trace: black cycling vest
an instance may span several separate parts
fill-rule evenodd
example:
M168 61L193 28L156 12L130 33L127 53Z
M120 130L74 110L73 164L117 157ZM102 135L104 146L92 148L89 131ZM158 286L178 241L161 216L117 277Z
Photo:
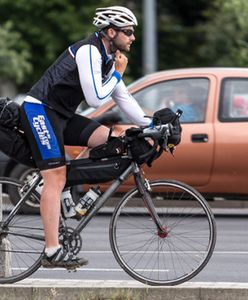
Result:
M111 69L113 64L113 60L109 60L107 56L101 39L96 32L89 37L83 40L77 42L64 51L57 59L45 72L38 82L32 87L28 94L29 95L40 100L41 101L67 117L71 117L75 112L79 104L85 99L80 83L78 71L74 57L69 53L69 48L75 56L77 51L81 46L89 44L96 46L102 57L102 79L104 82L104 79Z

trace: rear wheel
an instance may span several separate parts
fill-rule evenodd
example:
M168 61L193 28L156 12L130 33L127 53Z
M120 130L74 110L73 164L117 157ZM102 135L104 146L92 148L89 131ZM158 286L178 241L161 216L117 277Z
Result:
M213 252L216 240L216 227L213 215L206 201L198 192L188 185L175 181L167 181L162 180L150 182L150 191L149 191L156 211L162 224L162 231L159 230L152 219L137 188L132 190L126 194L116 208L113 214L110 226L110 237L111 247L116 259L122 268L130 275L134 278L146 284L155 285L175 285L186 281L192 278L200 272L209 260Z
M43 227L40 215L23 214L21 211L23 211L21 206L19 211L13 214L10 209L10 203L17 203L23 193L21 189L23 185L20 181L9 178L0 177L0 200L3 204L2 220L0 224L0 284L17 282L29 276L40 267L42 254L44 249L44 234ZM39 199L38 195L35 193L30 195L30 198L38 203ZM8 192L15 189L19 192L15 194L15 200L11 199L12 195Z

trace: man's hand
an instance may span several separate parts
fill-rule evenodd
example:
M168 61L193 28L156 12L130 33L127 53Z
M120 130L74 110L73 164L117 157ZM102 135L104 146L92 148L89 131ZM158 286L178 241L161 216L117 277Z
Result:
M115 54L115 70L121 74L122 77L124 73L128 63L128 60L126 56L118 50L117 50Z

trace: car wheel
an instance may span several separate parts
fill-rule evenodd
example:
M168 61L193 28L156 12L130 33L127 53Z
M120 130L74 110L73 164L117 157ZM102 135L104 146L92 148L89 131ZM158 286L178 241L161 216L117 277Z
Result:
M26 182L32 178L36 171L36 170L26 166L19 164L11 171L10 176L11 177L18 179L19 181ZM23 213L30 213L35 214L39 213L39 203L37 198L30 197L26 202L24 206L23 207ZM19 191L18 189L13 187L8 191L10 196L11 201L13 205L16 205L17 201L18 198L19 200ZM37 193L36 193L38 198L39 198L39 194Z

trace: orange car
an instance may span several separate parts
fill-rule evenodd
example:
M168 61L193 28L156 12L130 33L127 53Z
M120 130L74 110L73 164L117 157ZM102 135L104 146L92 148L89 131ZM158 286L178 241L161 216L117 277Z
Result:
M185 182L196 188L201 192L211 195L231 196L248 195L248 160L247 156L248 150L248 69L242 68L199 68L195 69L185 69L157 72L144 77L129 86L130 91L143 108L147 115L152 115L154 111L164 107L170 107L174 109L181 107L184 112L182 116L182 123L183 131L181 144L177 147L174 158L166 152L154 163L152 168L144 167L150 179L171 178ZM105 124L114 125L115 131L121 134L126 128L133 126L121 112L112 100L111 100L97 110L83 108L83 114L96 119ZM21 164L17 165L13 160L7 162L7 167L1 167L1 176L9 176L24 179L28 177L31 171ZM79 152L80 147L66 147L67 154L74 158ZM7 158L3 158L5 165ZM128 188L124 185L123 190ZM131 184L130 180L127 184Z
M155 111L163 107L180 108L184 111L181 122L183 127L182 142L176 149L174 157L165 153L154 163L152 168L144 168L150 179L167 178L173 178L188 183L200 191L209 195L229 196L234 195L248 195L248 156L248 69L240 68L192 68L158 72L145 76L128 87L130 91L143 108L147 115L151 115ZM114 124L115 131L121 133L128 127L133 126L111 99L108 103L88 114L91 118L95 118L101 122L110 125ZM79 148L67 147L67 152L74 157L78 153ZM194 109L195 113L191 114Z

